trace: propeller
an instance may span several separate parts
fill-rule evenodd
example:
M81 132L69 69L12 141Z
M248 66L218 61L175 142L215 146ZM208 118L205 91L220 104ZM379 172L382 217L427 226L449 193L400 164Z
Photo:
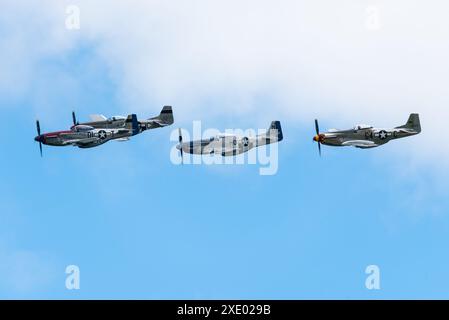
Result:
M180 150L179 148L180 152L182 161L181 162L183 165L183 153L182 142L183 144L182 132L181 128L178 129L179 135L179 142Z
M72 111L72 115L73 125L75 126L79 124L79 122L77 122L76 116L74 111Z
M40 152L41 158L42 156L42 143L40 139L41 133L40 124L38 119L36 122L36 126L38 135L38 139Z
M320 135L319 124L317 119L315 119L315 123L316 135L314 138L314 142L315 140L318 144L318 148L320 157L321 157L321 144Z

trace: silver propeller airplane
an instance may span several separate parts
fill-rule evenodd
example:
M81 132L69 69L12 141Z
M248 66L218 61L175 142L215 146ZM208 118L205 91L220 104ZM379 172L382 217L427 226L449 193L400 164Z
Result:
M183 142L181 130L179 127L179 143L176 147L180 152L183 158L183 152L193 154L210 154L208 155L218 154L222 156L234 156L246 152L255 147L256 147L282 141L283 139L283 135L281 125L279 121L273 121L266 133L252 137L243 137L227 134L219 134L212 138L187 142Z
M130 137L138 134L148 129L157 128L167 126L173 123L172 107L165 106L159 116L144 120L138 122L136 114L132 114L127 117L114 117L97 121L82 123L77 122L76 117L72 111L73 125L69 130L53 132L41 134L40 122L36 120L37 131L38 135L35 137L35 141L39 142L40 155L42 156L42 144L53 146L66 146L70 145L82 148L92 148L103 144L111 140L122 141L127 141Z
M353 129L341 130L332 129L324 133L320 133L318 120L315 120L316 135L314 136L313 140L318 143L319 154L321 155L321 144L332 146L351 146L364 149L377 147L386 143L392 140L419 134L421 131L420 119L418 114L411 114L406 124L401 126L390 129L376 128L369 125L356 125Z

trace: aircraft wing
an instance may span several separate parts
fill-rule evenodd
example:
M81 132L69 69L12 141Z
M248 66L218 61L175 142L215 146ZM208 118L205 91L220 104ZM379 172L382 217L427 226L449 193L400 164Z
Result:
M232 154L241 147L242 142L239 138L234 135L228 135L224 134L219 140L215 141L214 140L213 146L214 150L218 151L221 153L228 154Z
M235 147L231 146L230 146L226 144L224 147L221 145L215 149L219 151L222 153L233 153L236 149Z
M67 145L69 144L77 146L81 145L81 146L95 142L99 140L99 138L97 137L90 137L92 138L76 139L68 140L64 141L63 145Z
M346 141L342 143L342 146L352 146L360 148L366 148L377 147L378 145L372 141L366 140L349 140L351 141Z
M90 119L94 122L100 122L105 121L108 119L103 115L96 114L92 114L88 116L90 117Z
M128 133L131 131L128 129L118 129L117 132L117 134L121 134Z

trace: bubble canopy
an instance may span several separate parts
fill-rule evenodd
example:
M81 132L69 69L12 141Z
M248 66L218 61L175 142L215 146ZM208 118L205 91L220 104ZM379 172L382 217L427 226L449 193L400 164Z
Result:
M369 129L373 128L373 126L365 124L359 124L355 126L354 125L354 130L360 130Z
M126 117L122 116L113 116L111 117L110 117L106 120L111 121L126 120Z

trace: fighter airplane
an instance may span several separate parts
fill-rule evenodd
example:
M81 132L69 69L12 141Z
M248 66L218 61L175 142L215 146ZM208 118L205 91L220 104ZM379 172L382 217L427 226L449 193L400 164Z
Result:
M321 144L332 146L351 146L364 149L377 147L386 143L392 140L419 134L421 130L419 115L414 113L410 115L406 124L401 126L390 129L376 128L369 125L356 125L353 129L343 130L330 129L328 132L320 133L318 120L315 120L316 135L313 137L313 141L317 142L320 156L321 156Z
M153 129L167 126L172 125L174 121L172 107L170 106L164 106L159 115L148 119L138 121L138 125L139 133L149 129ZM107 118L103 115L98 115L96 114L90 115L92 122L78 123L74 112L72 112L73 124L76 125L85 125L90 126L94 128L105 128L109 129L114 128L119 128L123 127L125 123L126 117L120 116L115 116Z
M283 135L281 125L279 121L273 121L266 133L252 137L241 137L236 135L224 134L219 134L211 138L187 142L183 142L181 130L179 127L179 143L176 147L180 152L183 158L183 152L194 154L218 154L222 156L234 156L246 152L255 147L256 147L282 141L283 139Z
M38 134L35 138L35 141L39 142L40 155L42 156L42 144L53 146L65 146L69 145L76 146L80 148L92 148L103 144L111 140L122 141L127 141L130 137L138 134L148 129L163 127L173 123L172 107L166 106L162 110L159 116L144 120L138 121L136 115L132 114L127 117L116 117L106 118L100 121L95 121L83 123L79 123L76 119L75 113L72 111L73 125L69 130L53 132L41 134L40 122L37 119L36 124Z

